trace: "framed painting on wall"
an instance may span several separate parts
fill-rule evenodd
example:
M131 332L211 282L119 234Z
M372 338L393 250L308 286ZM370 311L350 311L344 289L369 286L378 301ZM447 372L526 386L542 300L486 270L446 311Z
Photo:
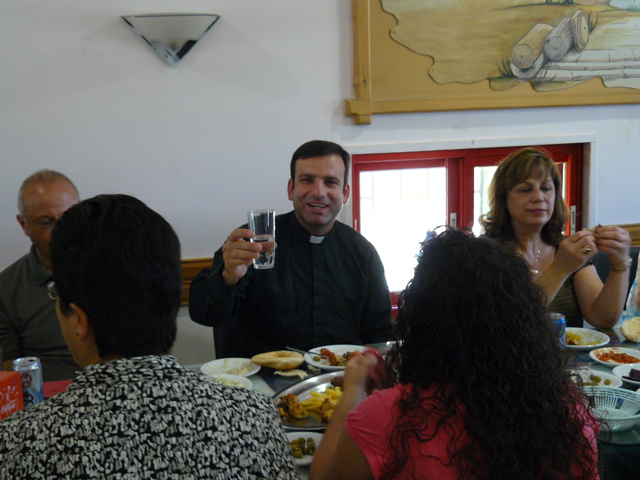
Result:
M640 103L640 0L352 0L354 25L355 73L355 99L347 99L347 114L354 116L357 124L371 123L372 114L410 112Z

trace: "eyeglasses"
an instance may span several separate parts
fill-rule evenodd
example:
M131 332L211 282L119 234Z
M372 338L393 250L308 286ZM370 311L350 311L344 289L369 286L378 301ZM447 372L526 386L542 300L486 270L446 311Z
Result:
M23 215L24 220L40 229L45 230L49 230L53 228L57 222L57 219L50 217L46 217L40 218L36 220L32 220Z
M44 289L45 291L52 300L56 300L59 296L56 289L55 284L53 281L48 283L46 287Z

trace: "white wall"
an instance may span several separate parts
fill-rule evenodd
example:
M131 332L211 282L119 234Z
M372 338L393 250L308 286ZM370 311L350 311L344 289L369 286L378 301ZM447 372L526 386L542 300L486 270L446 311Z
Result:
M84 198L100 193L128 193L137 196L169 219L181 238L184 258L211 256L230 230L245 221L245 210L267 206L283 212L290 208L285 192L290 154L302 143L315 137L335 141L354 151L368 150L372 144L424 144L438 149L446 145L496 145L504 143L534 143L538 137L549 143L560 136L594 141L589 213L589 223L640 223L640 153L640 105L376 115L371 125L355 125L352 118L344 115L344 99L352 97L351 1L345 0L111 0L107 2L72 0L0 0L0 177L0 268L6 267L28 249L29 243L15 220L17 190L23 178L39 168L54 168L71 176ZM175 68L171 68L120 19L121 15L160 12L198 12L219 14L222 18ZM186 364L213 358L210 330L196 325L181 311L179 340L175 352Z

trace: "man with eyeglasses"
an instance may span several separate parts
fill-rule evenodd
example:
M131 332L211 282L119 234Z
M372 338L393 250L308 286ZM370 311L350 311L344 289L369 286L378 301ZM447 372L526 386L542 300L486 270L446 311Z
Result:
M44 382L74 378L78 367L66 345L56 316L55 303L45 289L52 280L50 250L51 233L57 221L67 209L79 202L79 194L71 180L61 173L51 170L40 170L25 179L19 191L17 219L25 234L30 238L32 245L30 252L0 273L0 346L3 350L3 369L10 370L14 359L27 356L35 356L41 359Z

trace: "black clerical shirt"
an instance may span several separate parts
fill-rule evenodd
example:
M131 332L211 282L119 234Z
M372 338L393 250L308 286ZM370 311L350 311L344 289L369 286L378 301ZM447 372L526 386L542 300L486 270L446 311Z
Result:
M229 325L228 342L225 357L250 357L258 353L283 349L288 346L307 350L318 346L340 344L352 344L361 345L389 340L391 320L391 304L382 263L373 245L352 228L336 221L334 228L325 237L312 237L299 223L294 212L276 216L276 237L275 268L256 270L251 266L244 277L234 286L225 286L222 276L223 261L221 248L215 253L213 264L198 274L191 284L189 310L192 319L200 324L211 326Z

